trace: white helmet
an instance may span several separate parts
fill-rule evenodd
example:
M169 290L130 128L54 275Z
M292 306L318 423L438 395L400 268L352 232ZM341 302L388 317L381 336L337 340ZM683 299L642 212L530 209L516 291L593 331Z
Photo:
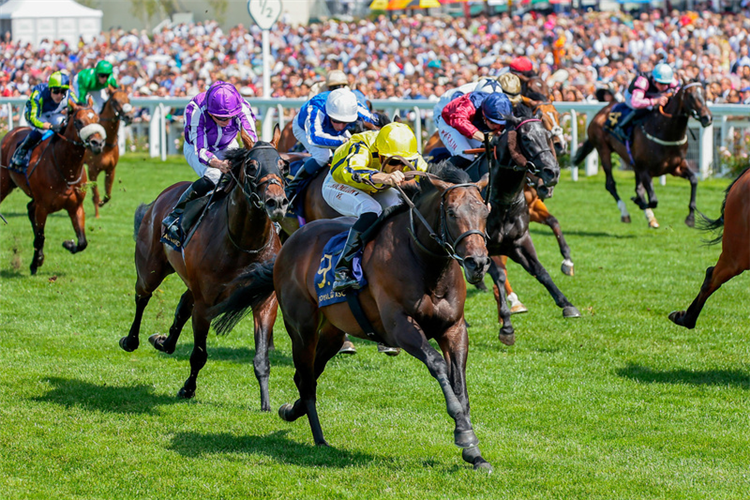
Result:
M330 118L338 122L351 123L357 120L358 116L358 104L355 94L350 90L341 88L330 92L326 101L326 112Z

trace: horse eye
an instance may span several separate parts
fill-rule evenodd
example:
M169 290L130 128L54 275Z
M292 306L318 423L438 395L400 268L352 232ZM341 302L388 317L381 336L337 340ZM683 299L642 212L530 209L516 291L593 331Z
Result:
M455 211L451 208L448 208L446 212L449 217L454 218L456 217L456 215Z

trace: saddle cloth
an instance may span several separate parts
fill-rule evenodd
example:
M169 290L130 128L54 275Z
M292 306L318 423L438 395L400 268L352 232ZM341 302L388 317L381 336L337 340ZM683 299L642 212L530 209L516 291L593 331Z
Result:
M334 279L334 272L336 263L345 245L349 231L344 231L330 239L323 249L321 261L314 281L317 294L319 307L322 307L346 301L349 294L357 294L358 290L348 289L342 292L333 291L332 287ZM368 285L361 266L362 250L360 250L353 260L352 268L354 276L362 288Z
M617 126L617 124L633 112L635 111L624 103L618 103L611 109L608 115L607 119L605 123L605 128L611 131ZM632 128L632 122L630 127L628 128Z
M208 208L209 200L212 206L227 195L226 185L221 185L215 189L213 198L210 193L188 203L185 208L177 223L180 227L180 236L178 241L175 241L165 233L165 228L162 227L162 236L160 241L169 245L176 251L180 251L194 226L200 219L201 214Z

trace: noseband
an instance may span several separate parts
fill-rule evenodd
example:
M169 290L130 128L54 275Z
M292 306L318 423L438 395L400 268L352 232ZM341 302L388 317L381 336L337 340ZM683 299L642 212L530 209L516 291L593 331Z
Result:
M245 172L245 179L244 183L240 183L234 173L230 171L230 175L241 189L248 202L256 208L262 211L263 207L263 203L262 200L256 191L262 186L268 184L281 186L283 189L283 185L279 179L271 177L259 183L254 182L255 178ZM256 145L249 151L253 151L257 149L276 149L271 145ZM245 171L248 158L243 162L242 169Z

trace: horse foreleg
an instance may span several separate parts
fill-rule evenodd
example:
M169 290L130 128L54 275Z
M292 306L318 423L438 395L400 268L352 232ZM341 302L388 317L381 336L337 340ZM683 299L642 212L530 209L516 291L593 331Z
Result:
M99 209L101 205L100 200L100 194L97 182L100 171L99 166L95 164L88 164L88 177L91 184L92 197L92 201L95 209L95 218L100 218Z
M630 223L631 219L625 203L619 196L616 187L616 183L612 174L612 161L611 159L612 151L606 146L599 151L603 170L604 170L606 179L605 184L606 189L614 198L621 213L621 221L625 223Z
M112 168L105 171L105 195L99 206L102 206L109 202L111 198L113 187L115 175L115 165Z
M195 396L197 377L200 371L205 365L207 358L206 342L207 336L210 326L210 322L206 316L205 308L201 305L200 307L194 309L192 317L192 323L194 338L194 346L190 358L190 363L191 369L190 374L183 386L178 392L177 396L182 399L189 399Z
M148 340L153 346L157 350L171 355L175 350L178 339L185 324L192 314L194 303L194 298L191 290L187 289L182 295L175 311L174 320L170 328L168 336L157 334L151 335Z
M549 274L539 260L530 237L527 233L518 243L514 248L510 256L513 260L521 265L526 271L537 279L549 292L558 307L562 308L564 317L568 318L579 317L582 315L569 301L554 283Z
M721 286L730 279L742 273L745 269L743 266L739 265L736 256L730 257L724 255L726 255L723 251L715 267L709 267L706 272L705 279L697 296L686 311L675 311L669 314L669 319L678 325L691 329L695 327L699 315L707 299Z
M539 223L544 224L550 227L557 239L561 254L564 259L561 266L561 271L568 276L574 276L574 264L572 261L570 248L565 239L558 221L548 210L545 204L538 198L530 208L530 220Z
M511 314L518 314L528 312L528 310L524 304L520 301L514 292L508 279L507 266L506 266L508 257L503 255L499 257L498 264L505 277L505 289L507 301L509 305Z
M652 180L650 174L645 171L635 171L635 188L636 196L631 198L634 203L643 211L649 227L654 228L658 228L659 226L649 202L646 198L647 190L653 192ZM657 199L655 203L659 203ZM650 194L648 199L651 199Z
M254 330L255 349L256 351L253 362L255 375L259 383L260 389L261 411L270 411L269 387L270 365L268 353L271 342L272 344L273 326L277 317L278 305L275 294L272 294L264 303L260 304L253 308Z
M73 254L83 251L88 245L85 234L85 214L83 204L80 203L69 208L68 209L68 213L72 223L77 239L77 244L72 240L67 240L63 242L63 247L65 248Z
M470 418L468 398L465 382L465 369L468 346L468 335L463 317L443 334L435 337L447 354L445 358L431 345L416 320L399 311L391 315L382 313L384 324L393 325L389 332L401 348L424 363L433 377L438 381L446 401L447 413L455 420L454 441L455 445L462 449L462 459L473 464L475 469L492 469L489 463L482 457L478 447L478 440L473 430Z
M691 190L689 206L689 214L685 220L686 225L690 227L695 227L696 196L697 190L698 180L697 176L689 167L685 159L679 168L680 176L686 179L690 182Z
M151 293L147 293L139 294L137 291L135 297L136 310L134 319L129 332L127 336L121 338L119 342L120 347L127 352L132 352L139 347L139 337L140 329L143 313L152 295Z
M511 311L508 305L505 285L507 280L500 257L496 256L492 256L490 266L488 271L493 281L493 289L498 311L498 322L501 324L498 335L498 339L505 345L513 345L515 341L514 329L511 320Z
M27 205L27 210L34 234L34 239L33 244L34 250L34 254L30 268L31 275L35 275L38 268L42 266L44 259L43 249L45 241L45 234L44 234L47 216L47 212L32 200Z

